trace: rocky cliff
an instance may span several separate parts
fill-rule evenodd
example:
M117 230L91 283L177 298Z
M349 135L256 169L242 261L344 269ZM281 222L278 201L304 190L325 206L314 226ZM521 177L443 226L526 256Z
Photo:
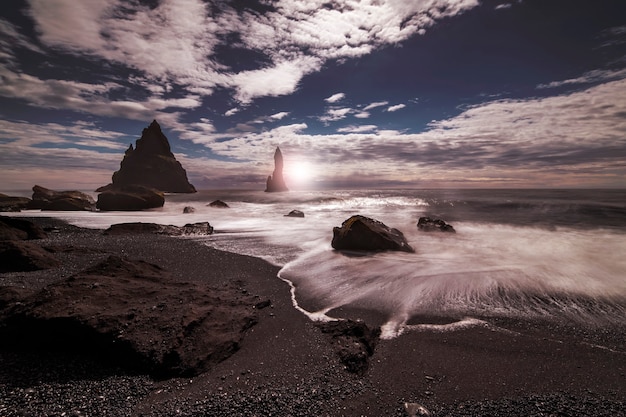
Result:
M186 172L171 151L167 137L163 134L158 123L155 119L147 128L143 129L141 138L136 141L135 147L131 144L125 153L119 170L114 173L112 179L112 184L98 189L98 191L113 188L118 188L131 185L139 185L156 189L163 192L182 193L192 193L196 191L195 187L189 183Z
M265 192L278 192L289 191L285 183L283 176L283 159L282 154L279 147L277 147L274 157L275 167L272 175L268 176L266 188Z

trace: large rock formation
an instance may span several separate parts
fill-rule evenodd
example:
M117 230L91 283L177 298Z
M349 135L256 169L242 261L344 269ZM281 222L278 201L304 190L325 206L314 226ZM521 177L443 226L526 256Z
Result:
M409 245L401 231L394 228L390 228L381 222L361 215L355 215L343 222L341 227L334 227L331 245L334 249L341 250L374 251L380 251L391 250L409 252L414 252L413 248Z
M288 190L283 177L283 159L282 154L279 147L277 147L274 155L275 167L272 175L268 176L266 188L265 192L283 192Z
M31 201L31 199L26 197L9 196L5 194L0 193L0 212L18 212L26 208Z
M108 229L104 231L104 234L109 235L137 234L142 233L160 234L173 236L194 235L208 235L213 233L214 229L208 222L200 222L191 224L187 224L182 227L171 225L164 225L152 223L133 222L135 223L123 223L111 225Z
M116 187L110 188L98 195L98 200L95 206L102 211L135 211L163 207L165 200L163 193L154 189L138 185L127 185L129 186Z
M95 201L91 196L79 191L54 191L38 185L32 187L33 192L32 199L28 204L27 208L32 209L36 209L56 211L91 211L95 209Z
M134 149L132 143L126 152L119 169L113 174L112 184L98 189L97 191L104 191L112 188L117 188L130 185L141 185L164 192L181 193L191 193L196 192L195 187L188 181L186 172L171 151L167 137L163 134L158 123L155 119L147 128L143 129L141 138L137 140Z
M418 230L426 232L431 232L435 231L453 233L457 233L453 227L453 226L440 219L435 219L428 217L420 217L418 221L417 226Z

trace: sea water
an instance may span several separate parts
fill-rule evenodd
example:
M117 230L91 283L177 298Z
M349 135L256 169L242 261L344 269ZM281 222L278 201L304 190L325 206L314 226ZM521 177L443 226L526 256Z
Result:
M182 226L187 223L209 221L217 232L208 237L193 237L214 248L263 258L281 267L279 277L292 285L294 305L313 319L327 319L341 306L375 311L385 316L384 337L393 337L411 327L411 318L422 315L456 318L462 323L481 317L540 317L579 321L589 324L626 324L626 193L622 190L376 190L292 192L271 194L260 191L212 190L189 194L167 195L164 208L138 212L21 212L21 216L55 216L82 227L105 228L116 223L141 221ZM359 254L334 251L331 246L333 228L355 213L371 217L403 232L415 253L390 252ZM455 227L457 234L420 232L415 225L421 215L441 218ZM228 209L211 208L207 204L218 198L230 205ZM294 208L305 213L305 218L284 217ZM195 207L195 213L182 214L185 206Z

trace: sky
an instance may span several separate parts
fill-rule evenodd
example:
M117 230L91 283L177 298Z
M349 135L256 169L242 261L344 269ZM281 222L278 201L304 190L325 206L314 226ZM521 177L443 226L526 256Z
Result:
M3 0L0 10L0 190L30 189L35 183L53 189L91 190L109 183L126 150L154 119L158 121L190 180L198 189L221 188L264 189L266 176L272 173L274 149L279 145L284 157L286 184L293 189L324 188L626 188L626 2L622 0L28 0Z

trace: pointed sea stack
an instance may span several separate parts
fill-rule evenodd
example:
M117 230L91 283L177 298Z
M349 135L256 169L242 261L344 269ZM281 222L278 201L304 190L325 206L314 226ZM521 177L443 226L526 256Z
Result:
M186 172L171 151L167 137L163 134L158 123L155 119L147 128L143 129L142 136L136 142L135 148L131 145L126 151L119 170L113 173L112 184L96 190L102 191L107 189L138 185L155 189L162 192L179 193L196 193L195 187L189 183Z
M268 176L267 180L267 184L265 192L280 192L289 191L285 183L283 176L283 159L282 154L279 147L277 147L274 157L275 167L272 175Z

